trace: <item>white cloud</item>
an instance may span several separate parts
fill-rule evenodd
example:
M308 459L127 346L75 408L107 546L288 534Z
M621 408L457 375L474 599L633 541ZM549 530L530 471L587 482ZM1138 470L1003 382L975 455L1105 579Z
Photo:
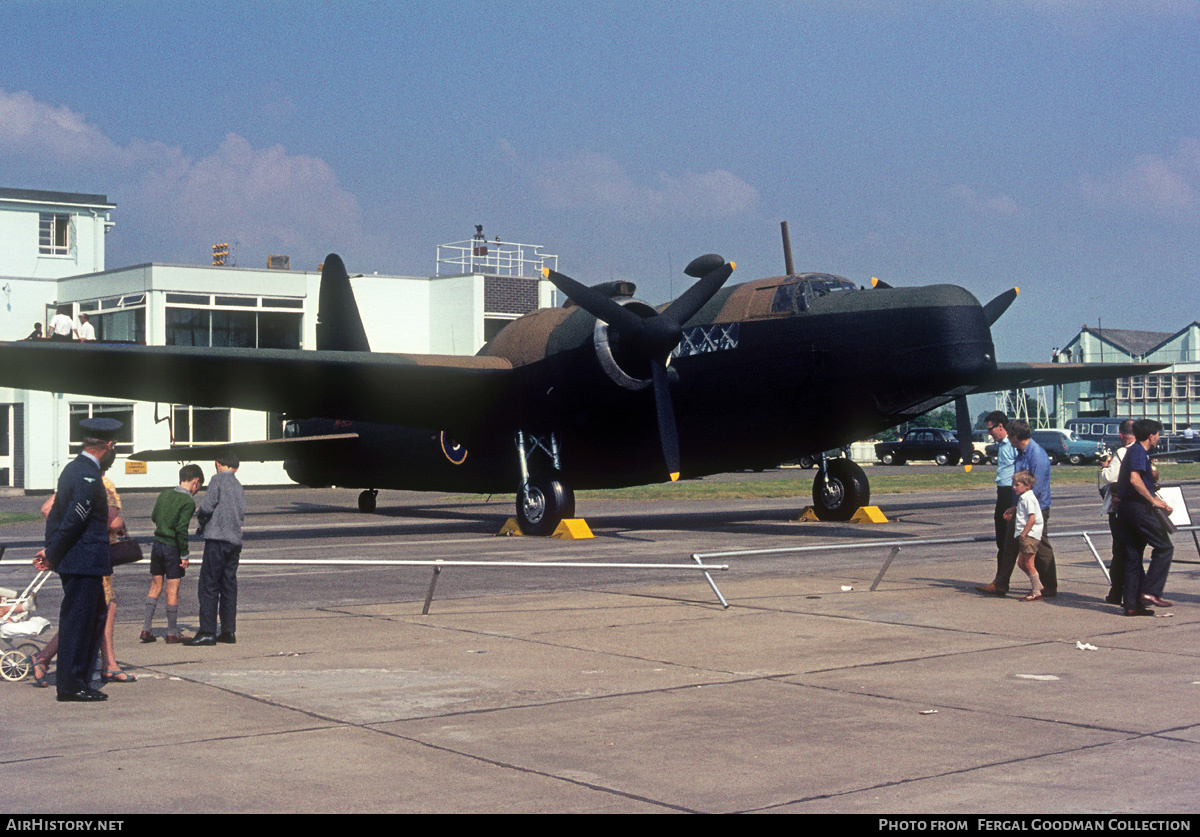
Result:
M1009 217L1017 214L1021 209L1020 205L1012 198L1006 195L986 195L978 192L965 184L958 184L950 188L950 193L954 199L967 209L974 213L990 217Z
M6 159L0 169L8 186L103 192L117 203L118 236L125 242L140 242L121 255L136 261L180 259L191 262L200 261L214 242L237 240L245 264L264 262L268 253L287 253L315 264L328 246L355 246L364 240L361 210L354 196L338 185L335 171L320 158L290 154L280 145L257 149L243 137L231 132L213 153L196 159L188 156L181 148L138 137L121 146L81 114L40 102L26 92L8 93L0 89L0 149ZM25 171L39 171L38 184L19 181Z
M1200 140L1185 137L1169 157L1149 154L1136 156L1130 164L1121 169L1099 178L1085 176L1081 178L1080 185L1085 195L1101 205L1110 208L1128 208L1153 211L1186 219L1195 218L1200 210Z
M549 209L580 211L617 212L639 217L659 217L684 220L733 217L751 211L759 201L758 190L732 173L719 169L705 172L657 173L652 182L639 183L618 162L606 155L590 152L580 152L563 158L526 161L517 154L507 142L501 141L503 152L533 184L540 202Z

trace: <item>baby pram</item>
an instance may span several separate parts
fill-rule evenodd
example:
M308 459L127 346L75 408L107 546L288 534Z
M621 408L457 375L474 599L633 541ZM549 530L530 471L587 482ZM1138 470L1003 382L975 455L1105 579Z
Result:
M0 588L0 642L4 650L0 657L0 677L8 681L21 681L32 669L32 656L41 652L44 642L38 638L51 626L49 620L32 614L36 609L36 594L52 573L47 570L38 573L21 594L6 588Z

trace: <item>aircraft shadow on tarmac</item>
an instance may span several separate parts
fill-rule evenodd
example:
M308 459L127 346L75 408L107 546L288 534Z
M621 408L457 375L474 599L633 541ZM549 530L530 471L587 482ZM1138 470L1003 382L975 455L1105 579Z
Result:
M606 536L638 539L638 533L655 531L710 532L731 535L772 535L802 538L806 534L845 540L876 540L882 535L874 527L827 523L811 524L795 522L800 510L754 508L730 510L701 509L656 511L630 508L636 504L623 504L620 510L593 509L584 516L593 532ZM372 517L381 519L377 526L357 525L343 530L298 526L294 529L279 529L258 533L247 529L246 539L292 537L302 538L335 537L360 538L374 536L461 534L496 534L507 517L507 504L480 502L451 506L438 503L377 508ZM279 513L314 515L347 513L346 507L328 504L294 503ZM917 537L913 535L890 535L899 538Z

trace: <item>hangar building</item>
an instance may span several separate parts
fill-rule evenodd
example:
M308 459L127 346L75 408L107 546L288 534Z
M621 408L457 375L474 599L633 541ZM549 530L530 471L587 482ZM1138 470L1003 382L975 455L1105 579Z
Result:
M45 331L58 306L68 306L75 324L86 313L99 341L137 344L314 349L320 272L301 270L151 263L106 270L104 242L114 204L103 195L0 188L0 340L23 340L39 322ZM472 354L509 321L536 308L554 305L553 285L541 278L541 266L556 268L556 256L541 254L539 246L484 241L480 228L472 240L439 246L436 276L365 275L351 279L372 350L386 352ZM257 440L282 436L282 416L242 410L134 402L0 388L0 486L52 491L62 468L80 449L75 423L84 417L111 416L125 422L113 474L121 488L161 488L177 482L178 464L133 462L126 458L130 452L186 444ZM280 462L246 462L238 476L247 485L291 484ZM200 461L208 475L213 465Z
M1188 428L1200 429L1200 321L1195 321L1175 332L1156 332L1084 327L1053 359L1057 362L1087 363L1138 362L1162 363L1170 365L1152 374L1130 378L1057 386L1055 392L1059 427L1066 427L1069 419L1104 416L1156 419L1163 424L1165 434L1175 435L1184 433Z

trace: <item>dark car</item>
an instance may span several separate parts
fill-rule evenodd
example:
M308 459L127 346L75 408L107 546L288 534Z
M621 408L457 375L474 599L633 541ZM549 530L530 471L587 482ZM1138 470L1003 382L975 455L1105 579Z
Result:
M879 461L886 465L901 465L910 460L931 460L940 465L955 465L960 461L961 455L958 440L953 432L939 428L912 428L897 442L883 442L875 444L875 454Z
M1052 429L1032 430L1031 436L1046 452L1051 464L1068 463L1074 465L1092 464L1109 450L1103 443L1079 439L1072 430ZM995 464L997 460L997 445L993 444L987 447L987 455L989 462Z

